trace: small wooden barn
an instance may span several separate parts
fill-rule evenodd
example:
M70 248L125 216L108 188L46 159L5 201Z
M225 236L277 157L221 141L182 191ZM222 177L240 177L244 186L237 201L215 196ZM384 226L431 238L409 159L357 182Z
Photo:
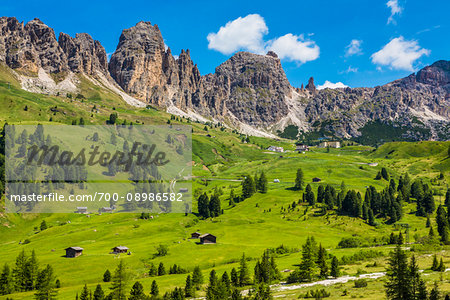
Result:
M82 252L84 249L80 247L69 247L65 249L66 253L66 257L70 258L74 258L79 256L82 255Z
M199 237L200 239L200 243L203 244L215 244L216 242L216 236L213 235L208 233L205 233Z
M201 233L197 232L193 232L195 233L191 233L191 239L198 239L201 235Z
M314 182L320 182L321 180L321 178L315 177L311 180Z
M113 248L112 249L114 254L123 253L127 253L129 249L130 248L128 248L124 246L117 246Z

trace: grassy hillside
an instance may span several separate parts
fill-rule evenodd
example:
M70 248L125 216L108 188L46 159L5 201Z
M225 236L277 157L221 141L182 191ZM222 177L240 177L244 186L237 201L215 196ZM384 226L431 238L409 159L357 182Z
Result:
M320 215L321 205L308 206L305 202L290 211L286 209L302 198L303 191L292 191L297 168L303 168L305 183L310 183L315 194L320 184L330 184L339 191L341 183L345 182L346 187L363 193L370 184L380 190L388 185L387 181L373 179L384 166L395 181L407 171L413 178L423 178L438 195L444 195L450 178L450 167L447 152L450 142L387 143L375 149L369 147L353 146L327 150L313 147L304 154L294 153L295 146L287 140L275 141L263 138L250 137L250 143L242 142L242 136L219 126L207 126L180 118L175 119L163 112L152 109L138 109L128 106L115 95L86 81L82 82L81 99L41 95L24 92L8 71L3 69L0 73L0 121L19 124L39 123L54 124L70 124L81 117L89 124L104 124L111 113L118 113L119 120L141 124L166 124L169 119L172 124L187 124L193 127L194 192L212 195L216 189L222 191L220 198L224 214L204 220L199 217L194 202L194 214L161 214L147 220L140 219L138 214L92 214L88 216L76 214L0 214L0 243L2 251L0 266L7 262L11 267L17 255L24 249L28 254L34 249L41 264L51 264L60 280L59 299L74 299L85 284L92 288L100 282L106 291L111 284L102 282L102 274L108 269L112 272L120 260L124 260L131 275L130 283L138 280L143 284L146 293L150 292L151 281L156 280L162 292L184 285L187 274L180 274L148 277L149 265L163 263L167 269L175 263L191 272L195 266L201 266L205 279L213 268L220 274L238 267L238 261L244 251L248 255L251 274L257 260L265 249L283 246L291 251L276 257L279 270L294 270L301 260L301 246L308 236L312 236L332 254L340 258L363 251L374 250L382 252L379 256L341 265L343 276L385 271L387 253L394 247L385 243L392 232L398 233L394 225L386 223L384 218L378 218L378 226L371 226L361 219L338 214L334 209ZM353 298L380 299L384 297L383 278L370 280L366 289L355 289L352 282L325 287L331 294L330 299L348 299ZM237 195L241 192L241 179L248 174L252 175L265 171L269 183L267 194L258 193L235 205L230 205L228 196L232 188ZM416 206L414 202L402 204L404 215L400 222L410 224L410 241L415 243L428 234L429 228L425 228L426 218L415 216ZM415 249L421 270L431 267L431 254L436 253L450 266L450 247L435 245L426 247L410 246ZM435 280L439 280L441 290L450 291L450 272L440 273L427 270L424 277L429 287ZM280 291L273 287L274 294L287 299L296 299L307 291L324 286L313 286ZM200 245L189 238L191 232L211 233L217 236L217 245ZM365 247L343 249L337 248L341 238L359 238ZM85 248L83 255L75 259L64 258L64 249L71 245ZM131 255L110 255L111 248L119 245L130 247ZM156 247L161 244L168 246L168 255L154 258ZM33 299L33 291L8 295L14 299ZM264 150L270 145L280 145L289 151L282 153L274 153ZM49 229L42 231L38 228L44 219ZM321 183L312 183L314 177L320 177ZM436 204L444 198L435 196ZM290 272L282 272L283 280ZM445 178L437 179L441 172ZM197 293L201 296L205 294L203 290ZM432 214L432 225L436 225Z

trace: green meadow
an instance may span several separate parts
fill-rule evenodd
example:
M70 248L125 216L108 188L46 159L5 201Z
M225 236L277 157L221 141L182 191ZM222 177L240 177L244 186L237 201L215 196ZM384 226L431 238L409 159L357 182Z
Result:
M306 153L296 153L293 141L282 139L276 141L264 138L250 137L250 142L243 142L243 136L225 127L207 125L172 116L152 108L132 108L110 91L82 81L81 98L75 95L47 96L25 92L5 68L0 73L0 124L69 124L83 118L86 124L105 124L111 113L117 113L119 122L138 124L176 124L193 126L193 190L196 195L203 193L210 195L219 189L223 215L203 220L197 214L197 204L194 199L192 214L155 214L149 219L140 219L137 213L88 214L7 214L0 209L0 266L6 263L13 267L16 256L24 249L28 254L34 250L41 265L51 264L62 286L58 290L58 299L74 299L86 283L92 290L99 282L106 292L111 284L102 282L103 273L108 269L113 272L120 260L124 261L130 275L129 288L136 281L140 281L148 294L153 280L157 281L161 293L184 286L187 274L177 274L152 277L147 274L151 263L157 265L162 262L167 270L175 263L191 273L196 265L201 267L206 282L210 270L216 270L219 274L237 267L243 252L248 257L250 273L265 249L283 246L290 249L289 253L277 255L276 262L284 280L301 261L301 247L307 237L312 236L332 254L340 258L363 251L374 250L382 252L380 256L342 265L341 274L351 276L385 271L387 254L393 249L393 245L382 245L392 232L399 233L396 226L377 218L378 226L370 226L362 219L341 215L331 209L321 216L321 205L312 206L302 203L292 210L285 210L302 198L303 191L292 191L298 167L303 170L305 182L310 184L315 194L320 184L330 184L339 191L342 182L350 189L358 191L364 196L365 187L373 186L380 191L390 184L385 180L375 180L377 173L384 167L396 182L406 171L413 179L421 179L431 187L437 205L443 203L450 177L449 142L397 142L387 143L377 148L358 145L329 150L313 147ZM432 254L436 254L450 267L450 246L415 247L420 238L428 235L429 228L425 228L426 218L415 216L416 206L414 202L403 204L403 217L398 223L409 223L410 246L418 259L420 268L425 270L423 276L429 288L437 280L441 291L450 292L450 272L430 272ZM384 299L384 278L369 279L367 288L354 288L354 281L328 286L318 286L279 291L277 286L271 288L275 296L287 299L297 299L310 290L323 288L332 294L328 299ZM242 178L248 175L253 176L264 170L269 182L267 194L257 193L242 202L230 206L229 199L230 190L240 195ZM194 231L217 235L217 244L203 245L188 237ZM369 243L363 247L342 249L337 246L342 238L356 237ZM76 258L66 258L64 249L71 246L84 247L83 255ZM34 292L24 292L0 297L16 299L33 299ZM120 245L127 246L132 254L111 254L112 248ZM154 258L158 244L168 246L168 255ZM283 146L287 152L276 153L265 150L270 145ZM49 228L42 231L38 228L44 219ZM432 226L436 227L435 215L431 215ZM206 295L203 288L197 293L200 297ZM311 182L314 177L320 178L321 182Z

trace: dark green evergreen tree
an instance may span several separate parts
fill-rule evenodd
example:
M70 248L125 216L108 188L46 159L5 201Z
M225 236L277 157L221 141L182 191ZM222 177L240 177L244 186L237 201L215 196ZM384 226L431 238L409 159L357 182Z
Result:
M296 177L294 187L295 190L301 190L303 189L304 181L304 177L303 172L301 168L300 168L298 169L297 170Z
M105 295L101 285L99 283L96 287L96 288L93 295L93 300L103 300L105 299Z
M264 172L265 171L261 172L260 176L258 180L258 191L262 193L267 193L268 187L268 181L266 176Z
M0 295L6 295L11 293L14 291L14 287L12 275L11 271L8 265L6 263L3 267L0 277Z
M35 300L51 300L56 299L57 293L55 286L56 279L53 273L53 268L48 264L45 268L40 271L37 277L36 288L37 290L35 294Z
M401 247L398 243L395 250L391 252L388 261L388 266L386 272L387 280L385 284L386 290L387 299L406 300L411 299L410 278L408 270L407 255L405 251L401 249Z
M131 290L130 293L129 300L143 300L147 299L146 294L145 296L143 285L138 281L136 281L133 285Z
M126 288L128 280L128 274L124 263L121 259L116 269L112 278L112 284L110 288L112 292L111 293L113 297L114 300L126 300Z
M248 267L246 257L244 252L243 254L240 261L239 270L239 282L240 286L245 286L250 284L251 282Z
M194 269L192 277L192 281L193 285L197 288L204 282L203 275L198 265Z
M186 298L187 297L194 297L195 289L191 279L191 277L189 274L186 279L185 287L184 289Z
M110 282L111 280L111 274L109 270L107 269L103 275L103 281L106 282Z
M336 256L333 256L332 261L331 259L331 263L330 276L336 278L340 276L340 274L339 262Z
M320 244L319 247L317 257L317 264L319 268L320 272L319 276L322 278L326 278L328 275L327 255L326 249Z
M166 271L163 263L161 261L158 267L158 276L161 276L166 274Z
M153 279L151 287L151 291L150 293L153 298L154 298L158 297L159 293L159 289L156 281L154 280Z
M256 186L252 176L248 175L247 175L242 183L242 195L244 199L251 197L256 191Z

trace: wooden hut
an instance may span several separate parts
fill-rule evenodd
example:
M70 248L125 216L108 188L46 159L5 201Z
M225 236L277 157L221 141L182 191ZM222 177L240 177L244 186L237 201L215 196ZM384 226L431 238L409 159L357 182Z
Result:
M215 236L211 234L208 233L204 234L199 237L200 239L201 244L215 244L216 242L216 236Z
M66 257L70 258L74 258L79 256L82 255L83 248L79 247L69 247L65 249L66 253Z
M117 246L113 248L112 249L114 254L123 253L127 253L129 249L130 248L128 248L124 246Z

